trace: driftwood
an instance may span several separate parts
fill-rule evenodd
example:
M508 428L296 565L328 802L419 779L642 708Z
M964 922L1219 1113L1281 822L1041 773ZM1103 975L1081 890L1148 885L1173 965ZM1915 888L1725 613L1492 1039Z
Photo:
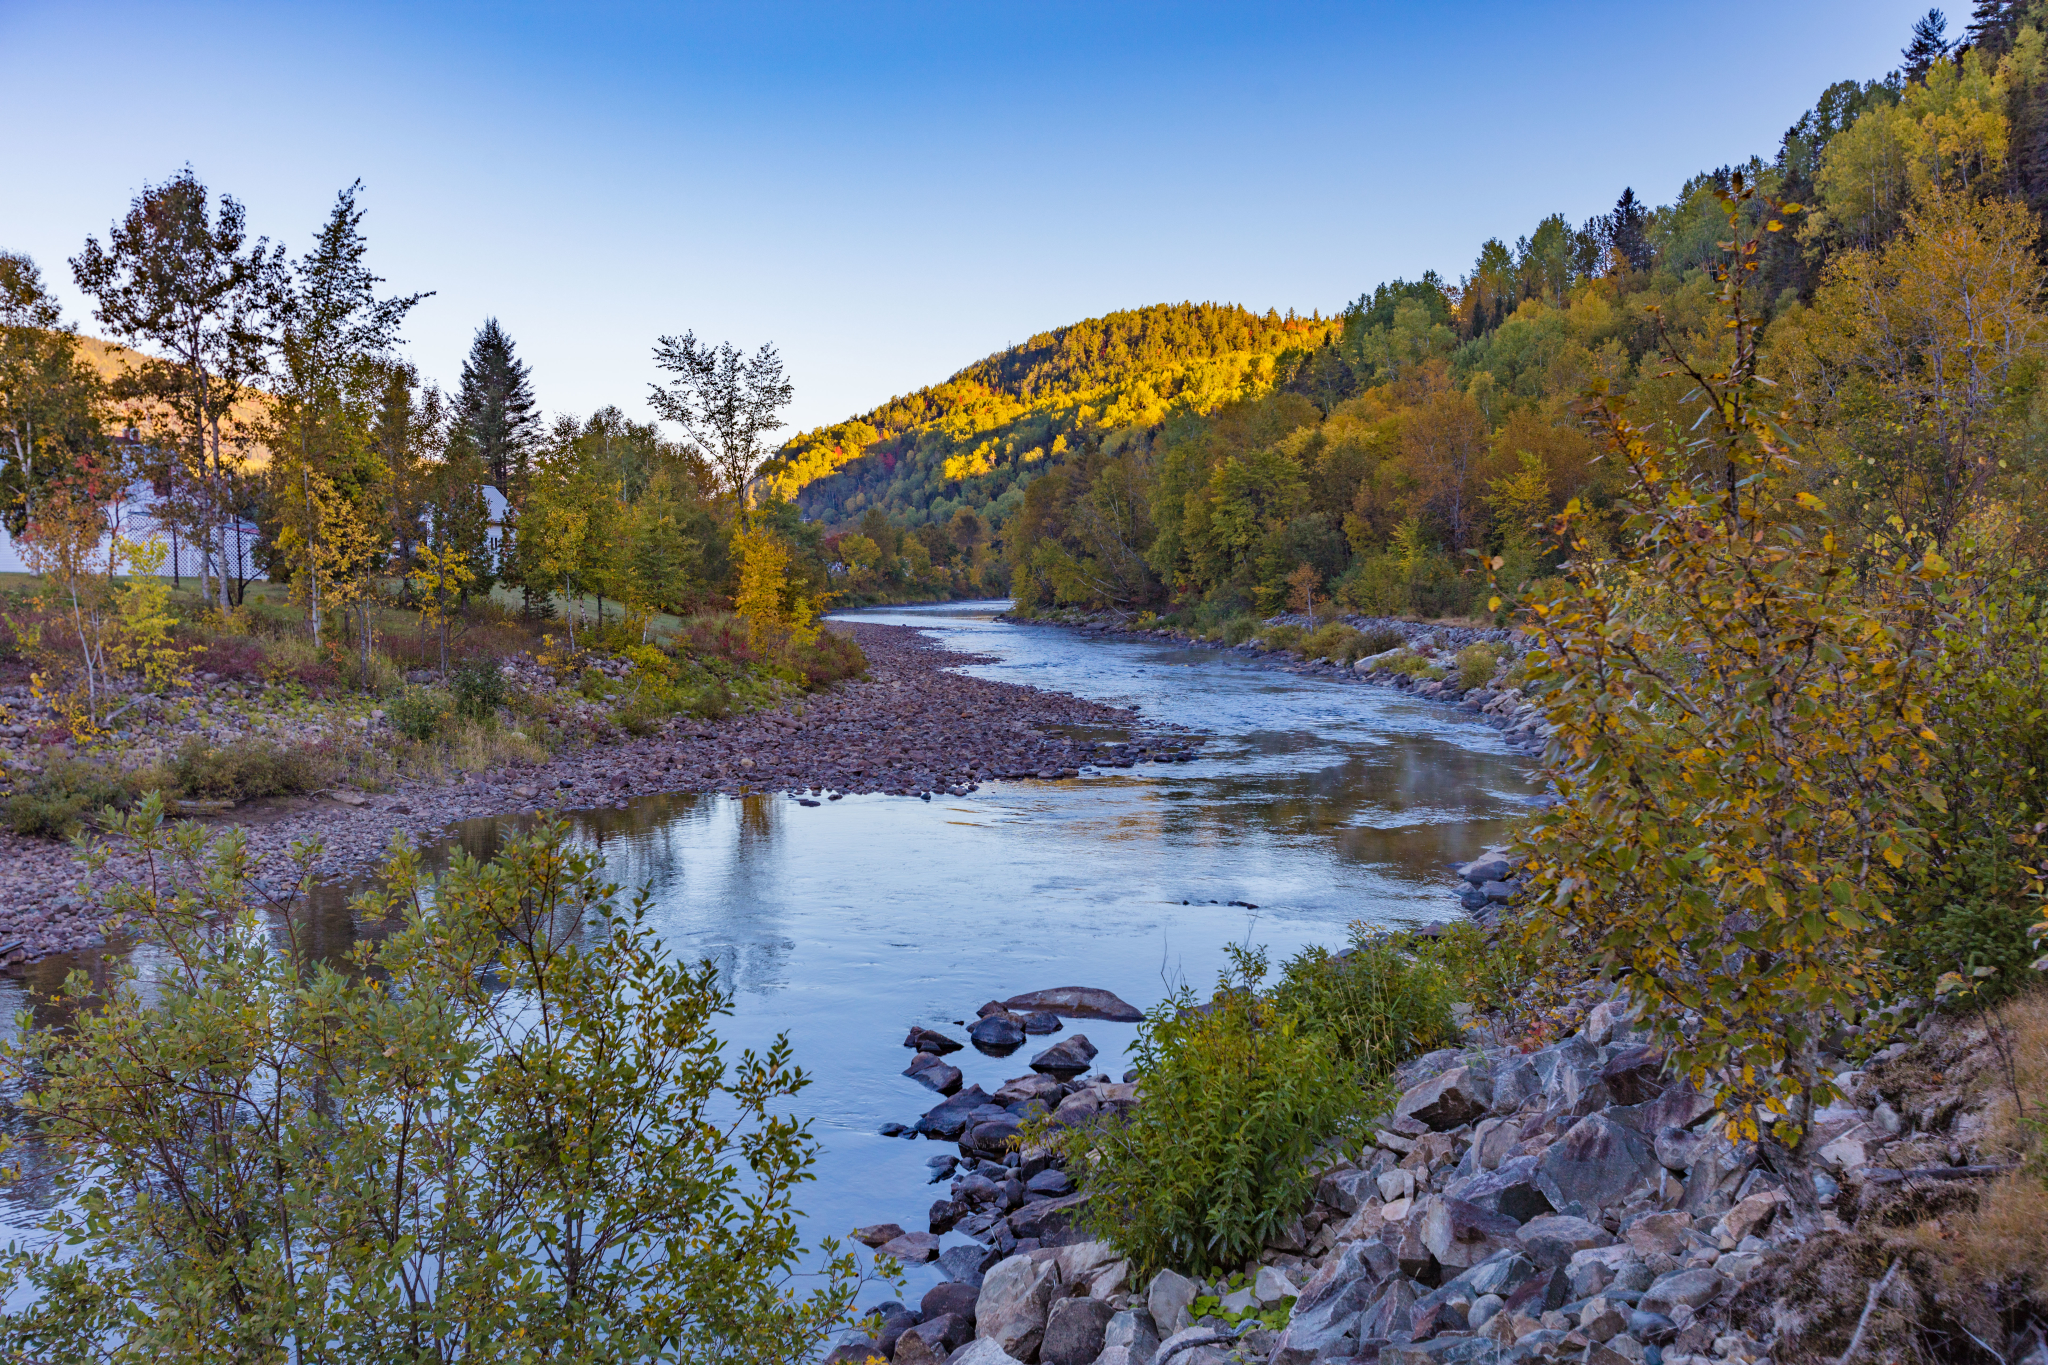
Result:
M1895 1258L1883 1277L1872 1285L1867 1296L1866 1303L1847 1348L1835 1365L1848 1365L1859 1349L1870 1319L1883 1294L1888 1288L1902 1265L1902 1258Z

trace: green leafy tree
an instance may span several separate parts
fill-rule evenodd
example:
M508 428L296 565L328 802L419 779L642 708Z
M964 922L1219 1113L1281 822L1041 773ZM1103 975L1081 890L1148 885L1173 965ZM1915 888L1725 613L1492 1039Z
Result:
M687 332L681 337L661 336L654 351L656 367L673 376L665 386L650 386L650 402L659 416L682 427L686 438L717 473L723 492L738 506L745 505L749 483L770 451L765 439L784 424L779 414L793 399L793 385L785 378L781 358L772 344L765 343L750 357L727 342L711 348Z
M80 357L76 332L61 326L59 308L46 291L36 265L26 256L0 252L0 520L14 537L21 535L34 514L39 495L54 482L79 477L105 462L104 385Z
M816 1153L806 1125L777 1111L808 1083L784 1040L729 1060L716 1029L730 1005L712 966L671 960L649 925L645 893L625 903L557 823L518 837L488 864L463 857L433 880L410 849L396 849L363 912L404 926L340 968L315 958L296 898L282 905L285 933L269 932L239 832L209 845L197 826L166 827L155 796L107 826L139 858L140 880L115 886L110 905L161 948L153 966L125 965L104 988L73 972L62 999L71 1027L33 1027L5 1049L5 1067L54 1149L59 1200L38 1241L9 1248L4 1332L25 1358L110 1361L795 1362L809 1359L850 1310L856 1268L828 1242L814 1288L794 1283L804 1256L793 1202ZM318 847L298 847L299 869L309 874ZM98 847L90 864L104 878L108 849Z

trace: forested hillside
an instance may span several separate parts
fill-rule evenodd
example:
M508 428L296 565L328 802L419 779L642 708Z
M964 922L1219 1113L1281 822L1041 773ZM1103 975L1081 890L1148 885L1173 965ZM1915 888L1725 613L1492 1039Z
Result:
M1676 424L1691 382L1669 376L1659 336L1711 364L1723 342L1711 305L1726 223L1719 198L1739 182L1762 190L1743 210L1750 225L1778 213L1750 282L1751 306L1767 317L1765 369L1832 463L1811 471L1813 491L1859 524L1935 525L1957 514L1958 461L1971 491L2026 506L2048 417L2036 405L2043 351L2037 216L2048 199L2048 92L2041 34L2026 5L1987 5L1960 48L1914 51L1902 72L1828 87L1770 153L1695 174L1670 203L1651 208L1625 189L1611 211L1575 226L1560 214L1484 243L1462 278L1381 283L1331 321L1187 304L1111 315L1046 334L856 419L793 439L770 468L774 487L830 530L861 526L848 567L871 590L891 576L891 555L872 565L867 546L937 522L917 538L938 564L908 588L952 570L956 591L1012 591L1026 610L1057 604L1193 610L1208 618L1281 609L1305 589L1364 613L1470 614L1486 595L1473 555L1500 556L1511 587L1554 568L1536 527L1574 498L1599 509L1612 497L1612 474L1579 404L1596 389L1628 402L1638 420Z

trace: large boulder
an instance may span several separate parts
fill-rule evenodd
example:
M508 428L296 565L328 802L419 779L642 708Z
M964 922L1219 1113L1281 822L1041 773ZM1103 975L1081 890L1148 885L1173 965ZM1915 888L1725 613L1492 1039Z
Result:
M975 1338L992 1341L1010 1356L1027 1361L1035 1357L1043 1337L1051 1301L1058 1284L1058 1270L1051 1261L1020 1254L1000 1262L987 1272L975 1305Z
M980 1338L964 1346L947 1358L946 1365L1024 1365L1017 1358L1009 1354L995 1340Z
M958 1138L963 1153L998 1161L1009 1149L1012 1141L1021 1130L1022 1122L1013 1114L1004 1113L999 1116L991 1116L974 1123Z
M1419 1297L1416 1285L1410 1279L1397 1277L1387 1282L1359 1317L1357 1330L1359 1341L1388 1340L1395 1332L1410 1333L1413 1308Z
M1136 1105L1135 1084L1101 1084L1078 1090L1059 1101L1050 1121L1052 1128L1077 1126L1095 1122L1103 1118L1126 1113Z
M1097 1358L1097 1365L1149 1365L1159 1346L1157 1329L1148 1310L1142 1307L1134 1307L1112 1315L1105 1327L1101 1354Z
M919 1310L923 1320L930 1321L949 1314L958 1317L971 1328L978 1296L978 1286L949 1281L935 1285L926 1292L919 1304Z
M1036 1099L1046 1104L1049 1109L1059 1104L1065 1092L1060 1081L1054 1077L1034 1072L1005 1081L993 1096L995 1102L1007 1106L1014 1103Z
M1605 1063L1601 1071L1601 1079L1616 1104L1628 1106L1643 1104L1660 1096L1665 1088L1662 1078L1665 1057L1661 1050L1645 1044L1626 1046Z
M1615 1239L1602 1227L1578 1216L1552 1214L1532 1218L1518 1229L1517 1240L1525 1252L1539 1267L1550 1268L1566 1265L1575 1253L1587 1249L1612 1245Z
M1364 1202L1379 1193L1379 1178L1371 1172L1353 1168L1325 1174L1317 1183L1315 1197L1319 1203L1348 1215L1356 1212Z
M974 1110L993 1103L991 1098L976 1084L957 1093L925 1113L914 1127L915 1131L929 1138L944 1140L957 1140L965 1130L970 1116Z
M1503 1115L1515 1113L1525 1104L1542 1093L1544 1084L1535 1067L1520 1055L1512 1055L1496 1063L1492 1073L1490 1107L1494 1113Z
M822 1365L888 1365L889 1357L882 1351L879 1342L864 1337L835 1346L823 1359Z
M1441 1267L1460 1270L1478 1264L1502 1250L1517 1245L1518 1220L1460 1199L1439 1196L1425 1202L1421 1232L1422 1240Z
M1713 1100L1700 1094L1689 1082L1681 1080L1668 1085L1656 1096L1638 1104L1613 1106L1608 1111L1610 1116L1652 1138L1666 1128L1688 1129L1713 1112L1716 1106Z
M940 1236L927 1232L907 1232L876 1249L879 1255L888 1255L905 1264L922 1264L936 1259L939 1251Z
M1090 1365L1101 1353L1105 1344L1106 1327L1115 1312L1108 1303L1095 1298L1067 1297L1052 1302L1039 1352L1040 1365Z
M941 1251L937 1261L937 1268L953 1282L977 1294L984 1277L984 1269L993 1253L977 1245L958 1245Z
M1084 1034L1076 1034L1042 1051L1032 1058L1030 1065L1034 1071L1055 1075L1073 1075L1085 1070L1097 1055L1097 1050Z
M1582 1118L1546 1151L1539 1164L1538 1184L1554 1208L1561 1210L1574 1202L1590 1212L1619 1202L1635 1188L1654 1179L1660 1169L1641 1135L1601 1113Z
M1666 1274L1653 1282L1643 1294L1638 1306L1642 1311L1669 1316L1673 1308L1681 1304L1694 1310L1702 1308L1719 1294L1728 1283L1713 1267L1695 1267Z
M1109 991L1097 988L1064 987L1025 993L1001 1002L1006 1009L1019 1012L1042 1011L1074 1018L1098 1018L1115 1022L1134 1023L1142 1020L1142 1013Z
M878 1248L903 1235L905 1230L899 1225L892 1223L869 1225L854 1228L850 1234L852 1239L872 1248Z
M1533 1155L1514 1157L1503 1162L1497 1168L1453 1181L1445 1189L1445 1194L1511 1218L1517 1224L1552 1211L1553 1206L1542 1190L1538 1178L1539 1159Z
M1485 1114L1491 1101L1491 1088L1488 1078L1472 1067L1456 1067L1414 1087L1404 1094L1396 1107L1396 1115L1411 1117L1437 1131L1446 1131L1474 1121Z
M1296 1353L1289 1359L1307 1359L1352 1353L1347 1347L1358 1340L1358 1316L1376 1295L1382 1274L1362 1242L1353 1242L1329 1260L1301 1289L1279 1349Z

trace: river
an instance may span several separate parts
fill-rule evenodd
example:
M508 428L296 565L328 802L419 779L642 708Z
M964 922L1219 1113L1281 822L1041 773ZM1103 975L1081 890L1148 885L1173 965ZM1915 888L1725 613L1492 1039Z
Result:
M823 1144L816 1178L800 1195L810 1239L881 1221L920 1231L931 1199L926 1160L952 1145L880 1137L883 1122L911 1122L939 1098L899 1073L912 1055L900 1044L914 1022L961 1036L983 1001L1056 985L1100 986L1144 1009L1181 981L1207 990L1233 942L1268 946L1276 963L1309 945L1342 946L1352 923L1422 922L1455 914L1446 867L1500 836L1538 790L1527 761L1506 751L1496 732L1465 715L1394 692L1285 673L1218 651L999 622L1003 602L853 612L850 619L921 627L946 647L994 657L966 671L1126 706L1206 736L1199 758L1050 782L995 782L964 798L857 796L806 808L786 797L646 796L621 809L575 812L577 831L600 849L621 886L653 888L655 925L676 951L717 961L736 999L728 1046L761 1048L783 1030L814 1082L798 1099ZM22 1181L0 1190L0 1237L27 1231L51 1196L28 1144ZM991 1093L1052 1039L1034 1039L1006 1060L964 1050L948 1058ZM1094 1066L1120 1079L1137 1026L1069 1020L1101 1050ZM321 935L338 951L354 936L341 895L322 897ZM496 821L474 821L457 831L462 845L486 853L503 831ZM23 982L6 978L0 996L11 1011L28 1003ZM46 963L35 979L53 982L62 963ZM917 1270L914 1290L936 1277Z

